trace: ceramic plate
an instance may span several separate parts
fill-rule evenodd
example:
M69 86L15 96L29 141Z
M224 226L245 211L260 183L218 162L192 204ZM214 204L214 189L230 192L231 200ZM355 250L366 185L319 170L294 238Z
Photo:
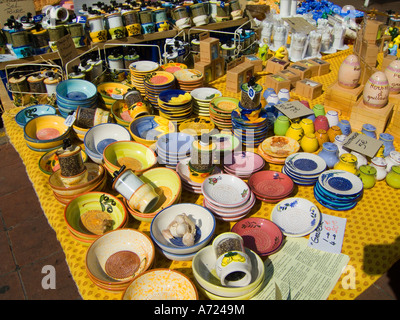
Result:
M324 172L319 176L318 181L321 187L326 190L336 195L341 195L345 196L356 195L363 191L363 184L360 178L353 174L349 172L340 170L336 170L328 170Z
M187 156L187 158L180 160L176 167L177 172L180 176L182 180L182 183L186 183L191 186L198 187L196 188L201 188L201 183L193 182L190 178L190 176L188 164L191 158ZM222 172L222 170L217 166L215 166L214 170L212 173L212 175L218 174Z
M175 79L174 75L169 72L163 71L157 71L147 76L145 82L144 81L145 87L147 86L151 88L153 87L156 90L159 86L163 86L170 85L173 81L174 83Z
M271 221L278 225L284 235L294 237L301 237L307 235L315 230L319 225L321 218L321 213L315 204L304 198L293 197L280 201L273 209L271 215Z
M203 74L201 71L194 69L183 69L175 72L174 75L179 82L182 82L186 84L188 83L197 82L202 79L203 79Z
M302 176L317 176L326 169L326 163L320 156L310 153L302 152L298 152L287 157L285 161L285 165L288 170Z
M239 178L232 175L224 174L208 176L202 184L202 192L209 202L218 205L223 205L233 207L239 206L245 203L249 199L250 195L250 191L248 185L244 181Z
M248 181L248 185L252 191L261 197L266 198L281 198L286 195L292 192L294 184L290 177L283 173L275 171L264 170L252 174Z
M185 64L179 63L168 63L160 66L165 71L172 73L174 73L182 69L187 69L187 66Z
M185 133L189 134L193 136L198 136L204 133L208 133L213 130L215 126L210 120L208 117L197 117L186 120L179 125L179 131Z
M285 158L292 154L297 152L300 148L300 145L298 141L292 138L283 136L273 136L264 140L261 145L262 150L267 154L273 157Z
M235 98L225 97L220 97L212 100L210 104L210 110L211 108L217 112L222 113L227 113L230 115L233 110L237 109L239 104L239 100Z
M159 64L155 62L151 61L147 61L143 60L144 61L136 61L129 65L129 68L133 73L138 72L138 73L149 72L157 70L159 68Z
M236 233L242 236L244 242L244 246L255 252L261 256L269 255L277 251L281 247L283 240L283 233L277 225L271 221L263 218L254 217L250 217L240 221L234 225L231 231Z
M222 93L218 90L214 88L208 88L204 87L206 88L197 88L192 91L191 94L193 98L193 99L198 100L204 102L208 102L217 97L221 97L222 95ZM207 107L208 105L208 103L207 103Z
M253 152L247 151L240 152L236 152L232 155L228 155L228 156L224 158L224 165L229 171L234 172L239 174L242 173L249 173L260 170L265 164L265 160L259 155Z

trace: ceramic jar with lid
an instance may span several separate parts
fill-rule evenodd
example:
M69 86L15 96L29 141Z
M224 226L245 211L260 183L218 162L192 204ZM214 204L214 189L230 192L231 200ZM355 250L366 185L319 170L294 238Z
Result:
M329 127L336 126L338 125L339 121L339 117L338 112L333 110L329 110L326 114L325 116L327 117L329 125Z
M338 147L334 143L328 142L324 142L326 143L323 143L321 151L317 154L324 159L328 168L331 169L333 168L335 164L339 162Z
M319 143L314 133L308 133L304 135L300 142L300 145L303 151L305 152L312 153L316 152L319 148Z
M386 183L393 188L398 189L400 188L400 166L396 165L394 166L392 166L390 171L386 176Z
M324 115L321 115L317 116L314 122L315 131L316 130L322 129L328 132L329 128L329 123L327 117Z
M299 142L302 138L304 134L304 130L303 129L299 123L292 123L291 125L286 132L285 136L288 137L289 137Z
M213 160L215 157L216 145L210 141L205 141L207 140L206 136L201 139L193 141L191 152L191 158L188 164L190 177L192 181L202 183L207 176L209 176L214 169L215 165Z
M356 174L357 172L357 158L356 156L349 153L343 153L339 158L339 162L338 162L334 165L334 169L346 171L351 173Z
M346 135L342 135L344 134L335 136L335 139L333 143L335 143L338 147L339 152L339 156L340 156L345 153L346 153L350 152L344 148L343 145L343 144L346 139Z
M327 132L330 142L335 142L335 137L342 134L340 127L339 127L335 125L335 126L330 127Z
M274 123L274 134L278 136L284 136L289 128L290 126L290 121L288 117L283 115L280 116L279 115Z
M382 108L387 105L388 101L389 93L389 82L384 72L378 71L373 74L369 79L365 85L363 92L363 101L366 106L374 108Z
M361 132L366 135L373 138L376 138L376 127L374 125L370 124L363 124Z
M393 150L395 151L391 151L387 157L385 157L386 162L387 164L386 171L388 172L390 171L392 166L400 166L400 152Z
M312 110L313 110L315 117L317 117L321 115L325 115L325 108L324 106L320 104L316 104L313 108Z
M368 165L364 165L359 168L357 175L361 180L363 184L364 189L369 189L375 186L376 180L377 171L375 167Z
M339 126L341 130L343 135L349 135L352 131L350 122L347 120L343 119L339 121L338 126Z
M320 129L315 132L315 134L317 139L319 143L319 147L321 148L324 142L329 142L329 138L327 133L328 132L322 129Z
M361 65L358 56L354 54L352 54L345 58L345 59L342 63L339 69L338 74L338 83L341 87L345 88L349 88L351 89L357 87L361 76Z
M308 118L302 118L300 122L301 127L303 128L304 134L314 134L315 132L314 124L312 120Z
M376 179L379 181L385 179L386 175L387 175L386 168L387 164L385 159L380 157L375 157L371 159L371 161L370 165L376 169Z

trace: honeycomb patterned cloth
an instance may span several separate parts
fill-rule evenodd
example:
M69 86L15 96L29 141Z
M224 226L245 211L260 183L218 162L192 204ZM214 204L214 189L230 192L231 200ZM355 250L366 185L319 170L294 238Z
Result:
M322 213L348 219L342 249L342 253L351 257L348 265L352 268L355 279L355 287L343 286L347 272L343 273L328 298L330 300L353 300L369 287L400 258L400 217L398 209L400 205L400 190L392 189L383 181L378 181L372 189L365 190L364 196L354 209L347 211L333 211L322 206L315 200L312 187L299 186L292 196L300 197L308 199L316 204ZM32 151L26 146L22 128L18 126L14 119L15 114L22 108L15 108L4 112L3 117L6 132L12 144L21 157L45 214L51 227L55 230L58 240L63 248L70 271L83 299L88 300L114 300L122 298L122 292L107 291L98 287L88 278L85 267L85 257L88 247L76 240L70 235L63 217L64 206L57 202L48 183L49 176L39 170L38 161L42 154ZM353 48L324 57L331 65L331 73L321 76L312 78L323 84L323 90L337 79L337 73L341 63L347 55L351 54ZM191 266L191 261L186 262L169 260L157 251L152 268L168 268L178 270L194 281ZM246 217L258 217L270 219L274 204L258 201ZM227 76L223 76L210 84L221 91L224 96L240 98L240 93L234 93L226 90L225 80ZM182 191L181 203L194 203L202 205L203 195ZM131 215L127 227L138 229L150 236L150 223L137 221ZM217 220L215 234L230 231L235 222L226 222ZM324 93L316 99L309 101L311 106L324 103ZM280 171L282 166L267 163L265 169ZM265 74L261 73L258 82L262 85L265 81ZM292 99L304 99L292 93ZM398 144L395 140L395 146L398 151ZM199 293L202 300L206 298Z

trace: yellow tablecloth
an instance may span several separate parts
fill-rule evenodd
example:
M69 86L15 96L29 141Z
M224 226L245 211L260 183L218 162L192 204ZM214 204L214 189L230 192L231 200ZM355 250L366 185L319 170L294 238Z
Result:
M342 275L328 299L341 299L350 300L355 298L370 286L400 258L400 190L391 189L384 181L379 181L373 189L366 190L362 199L352 211L332 211L318 204L313 195L313 187L299 187L295 196L305 198L314 202L323 213L340 217L346 218L347 222L342 252L350 257L349 265L355 277L355 288L351 289L343 288L342 283L346 274ZM44 212L50 224L55 231L58 239L65 253L67 263L81 295L85 300L120 299L123 294L103 290L94 285L88 277L85 268L85 255L88 248L72 238L68 231L63 218L64 207L56 201L48 184L48 176L41 172L38 167L38 163L41 153L33 152L26 146L23 136L23 129L18 126L14 120L14 116L20 108L15 108L4 113L3 118L7 135L24 162L29 177L33 184ZM338 70L341 63L347 55L351 53L351 49L325 57L331 64L331 72L324 76L312 78L323 84L323 89L336 80ZM170 261L157 252L153 268L169 268L179 270L193 279L191 267L191 262ZM248 216L270 218L271 210L275 205L258 201ZM217 88L226 96L240 98L240 95L225 90L225 75L211 84ZM202 204L203 196L183 191L181 202L188 202ZM135 228L149 234L150 223L139 222L130 217L129 227ZM234 223L217 221L216 234L230 230ZM312 105L324 102L324 94L309 103ZM280 171L281 166L269 164L266 168ZM260 84L264 84L264 75L261 75ZM297 98L293 93L292 97Z

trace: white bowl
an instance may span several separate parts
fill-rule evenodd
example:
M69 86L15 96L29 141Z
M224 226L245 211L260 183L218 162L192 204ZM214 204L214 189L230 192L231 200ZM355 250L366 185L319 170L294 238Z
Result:
M234 175L226 174L217 174L209 176L205 179L201 186L202 192L204 196L208 201L217 206L233 207L237 207L242 205L247 202L250 196L250 189L246 183L242 180Z
M130 141L131 137L129 132L126 128L121 125L112 123L102 123L104 124L99 124L93 127L85 134L84 141L85 150L91 158L95 157L97 159L103 159L103 152L106 146L114 142L119 141Z
M155 244L165 251L175 254L188 254L196 252L205 246L211 239L214 234L216 225L215 217L208 209L196 204L188 203L182 203L178 204L175 204L168 207L159 212L152 220L150 228L150 235ZM166 229L176 216L184 213L195 223L198 230L195 243L193 246L185 246L180 243L182 239L175 239L174 244L163 236L162 231Z
M250 189L250 196L248 201L241 206L234 208L225 208L221 206L217 206L210 202L205 198L204 199L206 205L210 210L215 212L222 216L231 217L237 216L244 213L245 212L250 210L254 205L256 201L256 198L253 192Z
M248 248L244 248L246 253L250 258L252 266L252 270L251 274L252 278L249 285L242 287L231 287L223 286L220 281L216 276L215 270L216 256L213 247L210 245L200 250L195 256L192 261L192 269L194 277L199 285L206 290L216 295L223 297L230 297L232 298L244 295L252 291L260 285L264 278L264 273L265 269L263 260L258 255Z

